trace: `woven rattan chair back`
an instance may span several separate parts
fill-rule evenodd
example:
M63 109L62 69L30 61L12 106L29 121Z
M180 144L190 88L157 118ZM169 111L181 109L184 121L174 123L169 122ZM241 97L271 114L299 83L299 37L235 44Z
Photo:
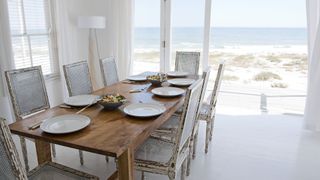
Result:
M183 106L183 110L179 124L178 131L178 133L176 133L176 151L174 152L180 152L188 143L188 141L191 135L194 127L197 114L200 97L202 84L203 79L199 79L201 80L198 80L192 85L187 89L185 101Z
M0 170L0 179L3 180L27 180L27 177L26 172L23 167L21 163L14 143L9 129L4 119L0 118L0 157L1 161Z
M200 56L200 52L182 52L178 51L176 52L175 67L175 71L180 71L187 72L193 75L198 75L199 70Z
M8 87L10 96L11 96L11 100L16 118L17 120L21 119L25 116L47 109L50 107L48 98L45 84L41 68L39 65L34 67L26 68L7 71L5 73Z
M117 68L116 62L114 57L109 57L100 60L100 68L101 70L104 83L104 86L109 86L119 82L119 80Z
M79 62L66 65L63 66L64 73L68 91L69 92L69 96L73 96L85 94L91 94L93 91L92 84L89 71L88 63L86 61L83 61Z

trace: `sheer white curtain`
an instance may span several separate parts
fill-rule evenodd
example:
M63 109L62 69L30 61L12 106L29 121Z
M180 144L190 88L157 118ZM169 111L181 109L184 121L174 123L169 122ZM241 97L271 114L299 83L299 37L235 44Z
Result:
M121 79L125 78L130 74L132 61L132 45L134 5L134 0L93 0L89 1L67 0L69 1L61 0L55 0L55 5L57 33L60 69L65 64L67 64L82 60L87 60L89 56L95 58L94 67L96 77L93 77L95 82L97 82L97 88L101 88L103 85L102 79L100 73L99 63L95 47L92 52L88 52L89 41L89 30L85 29L81 29L77 27L77 20L78 16L106 16L106 28L97 30L98 41L101 58L113 56L117 59L118 71ZM65 86L62 70L61 72L62 76L61 77L63 86ZM64 96L67 97L66 88L64 88Z
M4 71L7 70L12 69L13 65L13 61L11 52L12 52L11 46L11 42L8 13L7 4L7 0L0 0L0 74L0 116L7 119L10 122L12 122L13 118L10 107L11 107L9 101L9 96L7 91L6 84L4 77Z
M307 10L308 34L308 53L309 63L308 86L308 90L306 103L305 114L305 128L316 131L320 131L320 28L319 24L320 18L320 0L306 0Z
M124 79L131 73L132 67L132 56L133 30L134 8L134 0L109 0L107 6L106 14L107 21L107 25L106 30L108 34L106 39L107 54L113 56L117 59L117 63L119 71L119 78Z

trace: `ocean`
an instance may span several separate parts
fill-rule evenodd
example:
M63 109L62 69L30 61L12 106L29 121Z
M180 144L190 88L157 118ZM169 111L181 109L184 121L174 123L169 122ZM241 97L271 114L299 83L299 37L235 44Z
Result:
M238 46L268 46L283 47L290 48L290 46L307 46L307 32L306 28L211 28L210 49L220 49L233 47ZM172 47L177 48L198 49L202 48L203 28L195 27L180 27L178 28L173 28L172 33ZM154 27L143 27L139 28L135 28L134 39L134 49L145 49L159 50L160 34L160 28Z

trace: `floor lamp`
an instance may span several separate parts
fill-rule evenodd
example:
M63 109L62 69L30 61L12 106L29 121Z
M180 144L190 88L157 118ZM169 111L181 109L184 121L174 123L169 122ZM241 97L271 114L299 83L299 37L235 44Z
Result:
M99 46L97 37L97 33L96 30L99 29L104 29L106 26L106 18L103 16L79 16L78 19L78 28L89 29L89 64L90 72L93 78L92 77L93 88L95 89L97 88L96 73L95 68L95 64L99 64L100 63L95 63L94 49L93 46L94 46L92 36L92 31L94 34L94 38L96 49L96 50L98 57L98 61L101 58Z

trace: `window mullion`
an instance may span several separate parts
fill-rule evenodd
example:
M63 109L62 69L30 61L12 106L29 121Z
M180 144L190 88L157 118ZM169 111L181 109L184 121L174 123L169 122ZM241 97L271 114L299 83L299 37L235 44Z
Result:
M24 4L24 0L21 0L21 12L23 24L23 32L26 37L27 37L28 45L29 52L30 62L31 66L33 66L33 60L32 53L31 42L30 37L27 32L27 28L25 15Z
M33 66L33 61L32 50L31 43L31 39L29 34L26 34L27 39L28 43L29 50L30 60L31 66Z

